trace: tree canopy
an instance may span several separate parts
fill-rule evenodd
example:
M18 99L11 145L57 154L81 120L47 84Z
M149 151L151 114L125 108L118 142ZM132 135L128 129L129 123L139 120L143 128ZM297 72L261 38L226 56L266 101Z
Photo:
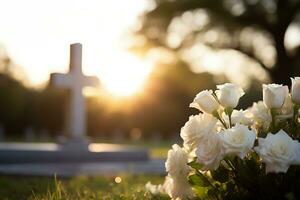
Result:
M300 72L298 68L300 51L299 44L292 46L288 46L286 42L286 37L288 29L292 27L299 28L300 22L300 0L153 0L153 9L146 12L143 17L141 28L136 35L145 37L146 41L141 49L148 50L154 47L161 47L166 48L175 52L179 52L192 46L198 43L204 44L215 50L235 50L259 64L260 67L268 73L273 82L279 83L290 84L289 77L297 75Z

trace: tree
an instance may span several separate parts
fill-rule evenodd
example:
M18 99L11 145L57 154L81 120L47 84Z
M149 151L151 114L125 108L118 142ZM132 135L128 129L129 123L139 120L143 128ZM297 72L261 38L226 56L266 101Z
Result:
M134 105L131 110L129 119L131 119L132 127L136 127L137 126L150 135L154 132L159 131L165 136L174 136L178 135L178 132L189 116L196 113L196 109L187 109L194 98L196 93L204 89L213 89L215 84L212 74L206 73L194 74L189 68L186 63L180 62L174 63L162 63L158 64L150 76L148 82L143 91L141 96L133 103Z
M144 14L142 28L138 31L137 35L142 35L147 38L147 47L164 47L176 52L195 44L201 42L217 50L223 49L234 50L239 52L256 62L267 72L272 80L277 83L290 84L290 77L296 75L300 70L296 67L299 63L300 48L296 47L292 48L288 47L285 43L285 39L288 28L298 26L300 21L299 13L300 9L300 0L154 0L155 5L154 9L149 11ZM185 30L180 39L178 45L173 46L168 43L172 26L179 18L182 22L188 24L190 30ZM213 41L208 41L202 36L212 30L218 33L217 39ZM255 43L251 40L257 40L258 37L263 38L264 43L257 42ZM208 20L204 23L203 15L199 15L199 12L204 14ZM271 54L272 61L268 60ZM197 23L191 22L196 19Z

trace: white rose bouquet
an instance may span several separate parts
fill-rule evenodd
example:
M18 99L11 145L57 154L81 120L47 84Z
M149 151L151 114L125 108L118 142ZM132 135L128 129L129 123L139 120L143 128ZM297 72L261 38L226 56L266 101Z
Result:
M216 91L209 90L201 91L189 106L197 109L202 113L190 117L181 130L180 135L183 140L183 147L176 144L169 151L165 166L168 174L163 185L156 186L148 183L146 188L154 195L165 193L173 199L252 199L300 199L300 120L299 116L300 100L300 78L296 76L293 80L290 94L288 87L276 84L263 85L263 101L256 102L246 110L236 110L240 97L244 96L244 91L237 85L229 83L218 85Z

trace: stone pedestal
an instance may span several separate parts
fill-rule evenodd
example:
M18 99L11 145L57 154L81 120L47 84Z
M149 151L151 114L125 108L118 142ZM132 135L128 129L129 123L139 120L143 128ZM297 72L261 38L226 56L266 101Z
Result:
M83 138L71 138L62 143L61 144L61 148L66 151L89 151L89 148L90 142L89 138L85 137Z
M148 151L145 149L120 145L111 144L97 143L86 145L80 142L79 148L71 142L67 144L61 145L53 143L39 143L41 144L33 143L0 143L0 164L23 163L76 163L97 162L101 163L110 162L129 162L133 161L140 162L144 162L149 160Z

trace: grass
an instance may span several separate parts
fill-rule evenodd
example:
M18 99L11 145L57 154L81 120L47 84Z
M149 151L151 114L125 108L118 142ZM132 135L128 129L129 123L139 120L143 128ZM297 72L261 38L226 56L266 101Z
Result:
M54 177L50 178L42 177L27 177L5 176L0 176L0 199L3 200L63 200L90 200L97 199L102 200L121 199L127 200L150 199L169 199L166 197L153 197L147 192L146 192L144 187L146 182L150 181L157 184L163 182L163 177L159 176L143 176L123 175L125 176L113 177L77 177L69 179L57 179Z

